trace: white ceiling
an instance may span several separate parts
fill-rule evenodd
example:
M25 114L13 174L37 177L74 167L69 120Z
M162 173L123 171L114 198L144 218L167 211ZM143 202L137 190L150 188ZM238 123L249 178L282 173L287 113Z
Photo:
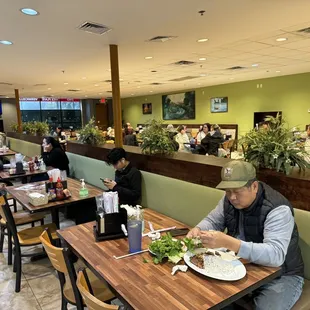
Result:
M110 96L111 84L102 81L110 79L109 64L109 44L119 44L119 54L121 86L121 96L125 97L172 91L240 81L306 72L310 72L310 34L304 35L296 33L298 29L310 27L310 0L234 0L197 0L193 1L181 0L57 0L1 0L0 5L1 16L0 23L0 40L10 40L15 44L8 46L0 45L0 82L11 83L11 86L0 85L0 95L14 97L14 88L20 88L20 97L40 97L45 96L85 98L97 98ZM79 31L77 27L85 21L100 23L111 27L112 31L102 36ZM157 35L170 35L178 37L164 43L150 43L145 41ZM18 10L24 7L30 7L39 11L40 15L33 17L24 15ZM177 67L171 63L182 60L195 61L195 65ZM173 82L169 80L185 76L196 76L197 78L180 82ZM232 71L225 69L233 66L243 66L247 68L239 71ZM209 38L207 43L196 43L199 38ZM279 37L288 38L286 42L276 42ZM81 89L73 94L67 89ZM197 13L201 10L206 10L203 17ZM145 56L153 56L152 60L144 60ZM164 84L152 87L153 82ZM207 61L198 61L202 57L206 57ZM33 86L36 84L47 84L42 86ZM258 63L258 67L251 66Z

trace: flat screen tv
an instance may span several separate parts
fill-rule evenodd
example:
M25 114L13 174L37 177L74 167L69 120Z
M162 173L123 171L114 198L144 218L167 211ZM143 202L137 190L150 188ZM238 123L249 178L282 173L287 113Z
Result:
M211 113L217 113L228 112L228 97L213 97L215 98L211 98Z
M282 111L268 111L264 112L254 112L254 122L253 127L254 129L257 125L259 126L264 122L265 118L269 116L276 117L278 113L282 116Z

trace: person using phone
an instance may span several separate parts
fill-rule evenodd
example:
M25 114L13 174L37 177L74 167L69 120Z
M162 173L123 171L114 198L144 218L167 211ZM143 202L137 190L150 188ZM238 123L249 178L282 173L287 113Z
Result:
M141 172L137 168L132 166L130 162L127 159L127 154L123 148L113 148L107 156L107 163L114 166L115 172L115 180L105 179L103 180L104 184L109 190L113 191L118 192L119 200L119 204L126 204L136 206L134 205L140 204L141 198Z

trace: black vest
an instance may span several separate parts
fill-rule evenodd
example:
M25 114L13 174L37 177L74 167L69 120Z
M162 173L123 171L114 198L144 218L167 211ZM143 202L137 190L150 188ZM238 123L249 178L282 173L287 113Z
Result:
M224 202L225 225L228 231L228 235L235 237L239 235L239 215L241 211L243 214L243 222L245 241L257 243L263 243L264 235L263 236L264 228L264 223L269 212L282 205L286 205L290 208L294 217L294 211L289 201L282 195L263 182L259 182L259 189L255 200L249 208L238 210L231 205L226 196ZM303 261L298 243L299 241L299 236L297 227L295 223L291 238L284 263L282 266L282 275L293 275L304 276L304 266Z

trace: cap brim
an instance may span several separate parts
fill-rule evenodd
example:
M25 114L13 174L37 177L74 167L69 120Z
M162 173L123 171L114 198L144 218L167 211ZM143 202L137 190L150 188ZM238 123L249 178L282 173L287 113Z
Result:
M244 187L247 183L247 181L223 181L219 183L216 187L216 188L221 189L231 189Z

